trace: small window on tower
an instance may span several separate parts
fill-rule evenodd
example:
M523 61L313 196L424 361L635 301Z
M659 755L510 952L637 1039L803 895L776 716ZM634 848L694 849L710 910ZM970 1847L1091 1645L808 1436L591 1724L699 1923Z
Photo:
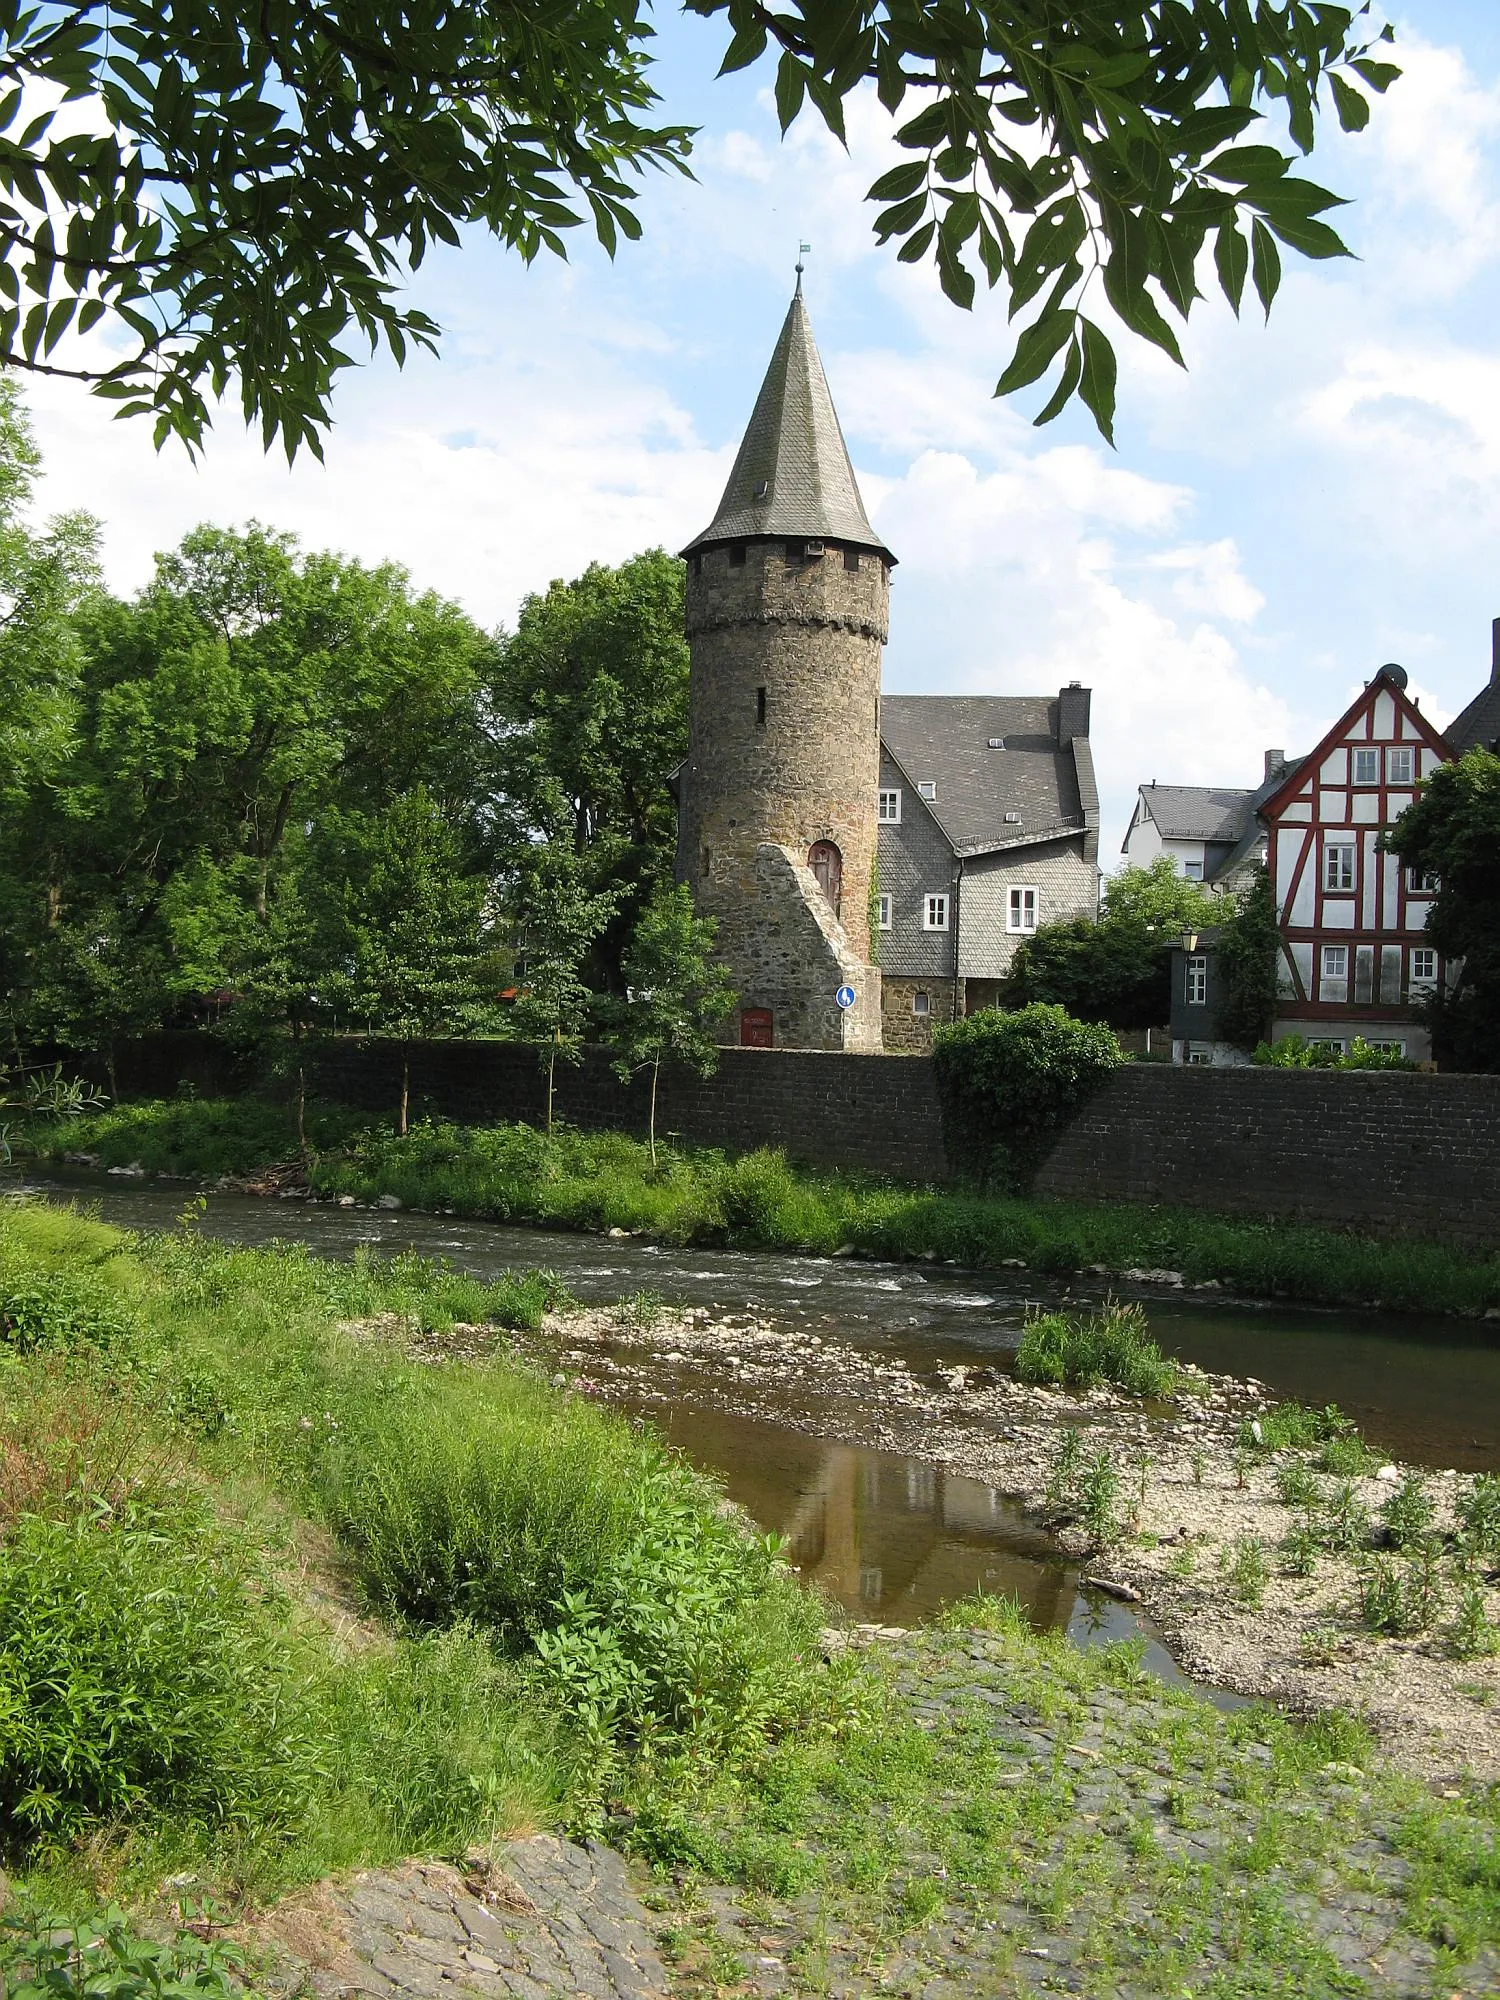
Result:
M756 721L758 726L764 726L766 722L767 708L767 691L765 686L759 686L756 690Z
M844 566L847 571L857 573L860 569L860 552L856 549L846 548L843 553Z
M701 851L701 862L700 873L703 878L709 878L712 872L712 847L704 844Z
M728 559L730 567L740 567L745 566L747 558L747 549L745 544L734 544L729 546Z

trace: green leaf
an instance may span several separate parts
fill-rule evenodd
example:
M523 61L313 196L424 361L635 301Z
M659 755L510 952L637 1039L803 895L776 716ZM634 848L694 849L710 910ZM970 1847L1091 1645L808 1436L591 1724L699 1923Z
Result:
M1271 232L1265 222L1256 217L1252 225L1251 248L1253 282L1267 317L1281 280L1281 259Z
M1353 256L1340 236L1328 225L1315 219L1299 216L1281 216L1272 214L1268 219L1271 229L1280 240L1309 258L1320 260Z
M1034 427L1040 427L1054 420L1067 405L1079 384L1083 367L1081 343L1075 335L1070 343L1058 383L1050 399L1034 420Z
M1117 363L1112 344L1095 324L1084 317L1082 324L1083 359L1079 386L1080 397L1094 416L1101 434L1113 447L1117 378Z
M1366 58L1357 58L1348 65L1379 94L1384 94L1394 82L1400 78L1402 72L1398 67Z
M1357 132L1365 129L1369 123L1370 107L1364 96L1347 83L1336 73L1330 73L1328 79L1342 129L1348 132Z
M785 134L798 115L802 105L807 83L807 73L803 65L788 51L783 54L778 65L775 87L775 98L781 129Z
M753 64L765 50L768 30L758 21L748 21L737 27L719 70L719 75L727 75Z
M1215 260L1221 287L1235 314L1239 315L1244 286L1249 267L1249 247L1243 234L1235 221L1230 220L1220 225L1215 237Z
M883 175L869 188L866 199L878 202L898 201L907 198L925 185L927 173L926 162L913 161L902 164Z
M1008 395L1040 378L1074 330L1078 316L1073 309L1052 308L1020 334L1013 358L999 379L994 393L998 397Z
M928 248L936 232L936 223L928 222L905 242L898 253L898 261L905 263L914 263L920 260Z
M1278 178L1288 171L1291 162L1272 146L1248 146L1229 149L1204 163L1203 171L1214 178L1227 182L1248 185Z

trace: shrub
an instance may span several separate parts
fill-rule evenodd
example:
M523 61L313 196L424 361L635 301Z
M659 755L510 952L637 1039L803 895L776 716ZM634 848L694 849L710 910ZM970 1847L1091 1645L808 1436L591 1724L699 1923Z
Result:
M1102 1450L1082 1468L1078 1486L1080 1522L1095 1543L1102 1546L1118 1538L1120 1528L1116 1509L1121 1483L1119 1474L1106 1450Z
M1351 1553L1364 1547L1370 1538L1370 1523L1368 1511L1358 1497L1351 1482L1344 1479L1332 1490L1317 1518L1324 1547L1334 1553Z
M85 2000L85 1996L108 1996L108 2000L187 2000L190 1995L206 2000L251 2000L240 1978L244 1956L228 1942L204 1941L185 1931L166 1942L137 1934L119 1908L110 1905L83 1916L70 1916L49 1908L22 1891L14 1908L0 1911L0 1992L25 2000Z
M1500 1554L1500 1476L1480 1473L1475 1476L1469 1488L1457 1500L1456 1509L1465 1540L1478 1552L1489 1555Z
M1258 1608L1262 1602L1269 1575L1264 1548L1260 1540L1252 1535L1243 1534L1236 1537L1225 1554L1224 1569L1241 1602L1250 1608Z
M1369 1070L1392 1070L1415 1071L1420 1065L1391 1049L1374 1047L1356 1035L1347 1051L1341 1052L1326 1042L1306 1042L1300 1035L1292 1034L1273 1044L1262 1042L1254 1049L1252 1061L1258 1065L1292 1069Z
M1436 1513L1435 1506L1422 1479L1417 1474L1408 1474L1381 1510L1381 1517L1387 1528L1392 1546L1407 1551L1426 1541L1430 1535Z
M304 1804L311 1768L309 1717L285 1635L262 1601L242 1551L209 1523L198 1504L183 1500L115 1516L80 1513L65 1521L23 1516L0 1546L0 1817L28 1837L63 1838L88 1823L170 1815L179 1823L265 1825L293 1817Z
M1110 1028L1078 1022L1060 1007L1038 1003L1008 1014L986 1009L935 1030L933 1066L957 1155L971 1170L1002 1188L1023 1192L1036 1172L1054 1135L1114 1069L1126 1061Z
M1453 1655L1461 1660L1492 1656L1500 1648L1500 1632L1488 1617L1485 1591L1482 1585L1471 1579L1461 1584L1456 1612L1450 1631L1450 1644Z
M1277 1467L1274 1477L1278 1496L1282 1504L1290 1508L1315 1506L1321 1498L1322 1490L1311 1469L1301 1460L1292 1460Z
M1166 1397L1174 1391L1180 1374L1177 1364L1164 1356L1149 1335L1143 1307L1110 1301L1096 1311L1062 1310L1032 1315L1025 1324L1016 1357L1015 1372L1022 1382L1089 1388L1108 1382L1140 1397Z

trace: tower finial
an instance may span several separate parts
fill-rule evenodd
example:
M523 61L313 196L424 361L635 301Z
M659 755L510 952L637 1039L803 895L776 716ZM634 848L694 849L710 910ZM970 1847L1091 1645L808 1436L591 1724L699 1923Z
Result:
M806 254L810 253L811 245L805 242L799 242L799 253L798 260L795 266L796 278L795 296L800 297L802 293L802 280L804 268L802 257Z

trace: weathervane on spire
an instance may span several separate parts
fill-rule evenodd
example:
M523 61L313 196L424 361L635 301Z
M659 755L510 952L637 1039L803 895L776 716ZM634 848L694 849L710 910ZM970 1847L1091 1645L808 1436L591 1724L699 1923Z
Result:
M796 293L800 296L802 289L802 280L804 268L802 257L810 252L812 246L808 243L799 241L799 253L798 260L795 266L796 278Z

